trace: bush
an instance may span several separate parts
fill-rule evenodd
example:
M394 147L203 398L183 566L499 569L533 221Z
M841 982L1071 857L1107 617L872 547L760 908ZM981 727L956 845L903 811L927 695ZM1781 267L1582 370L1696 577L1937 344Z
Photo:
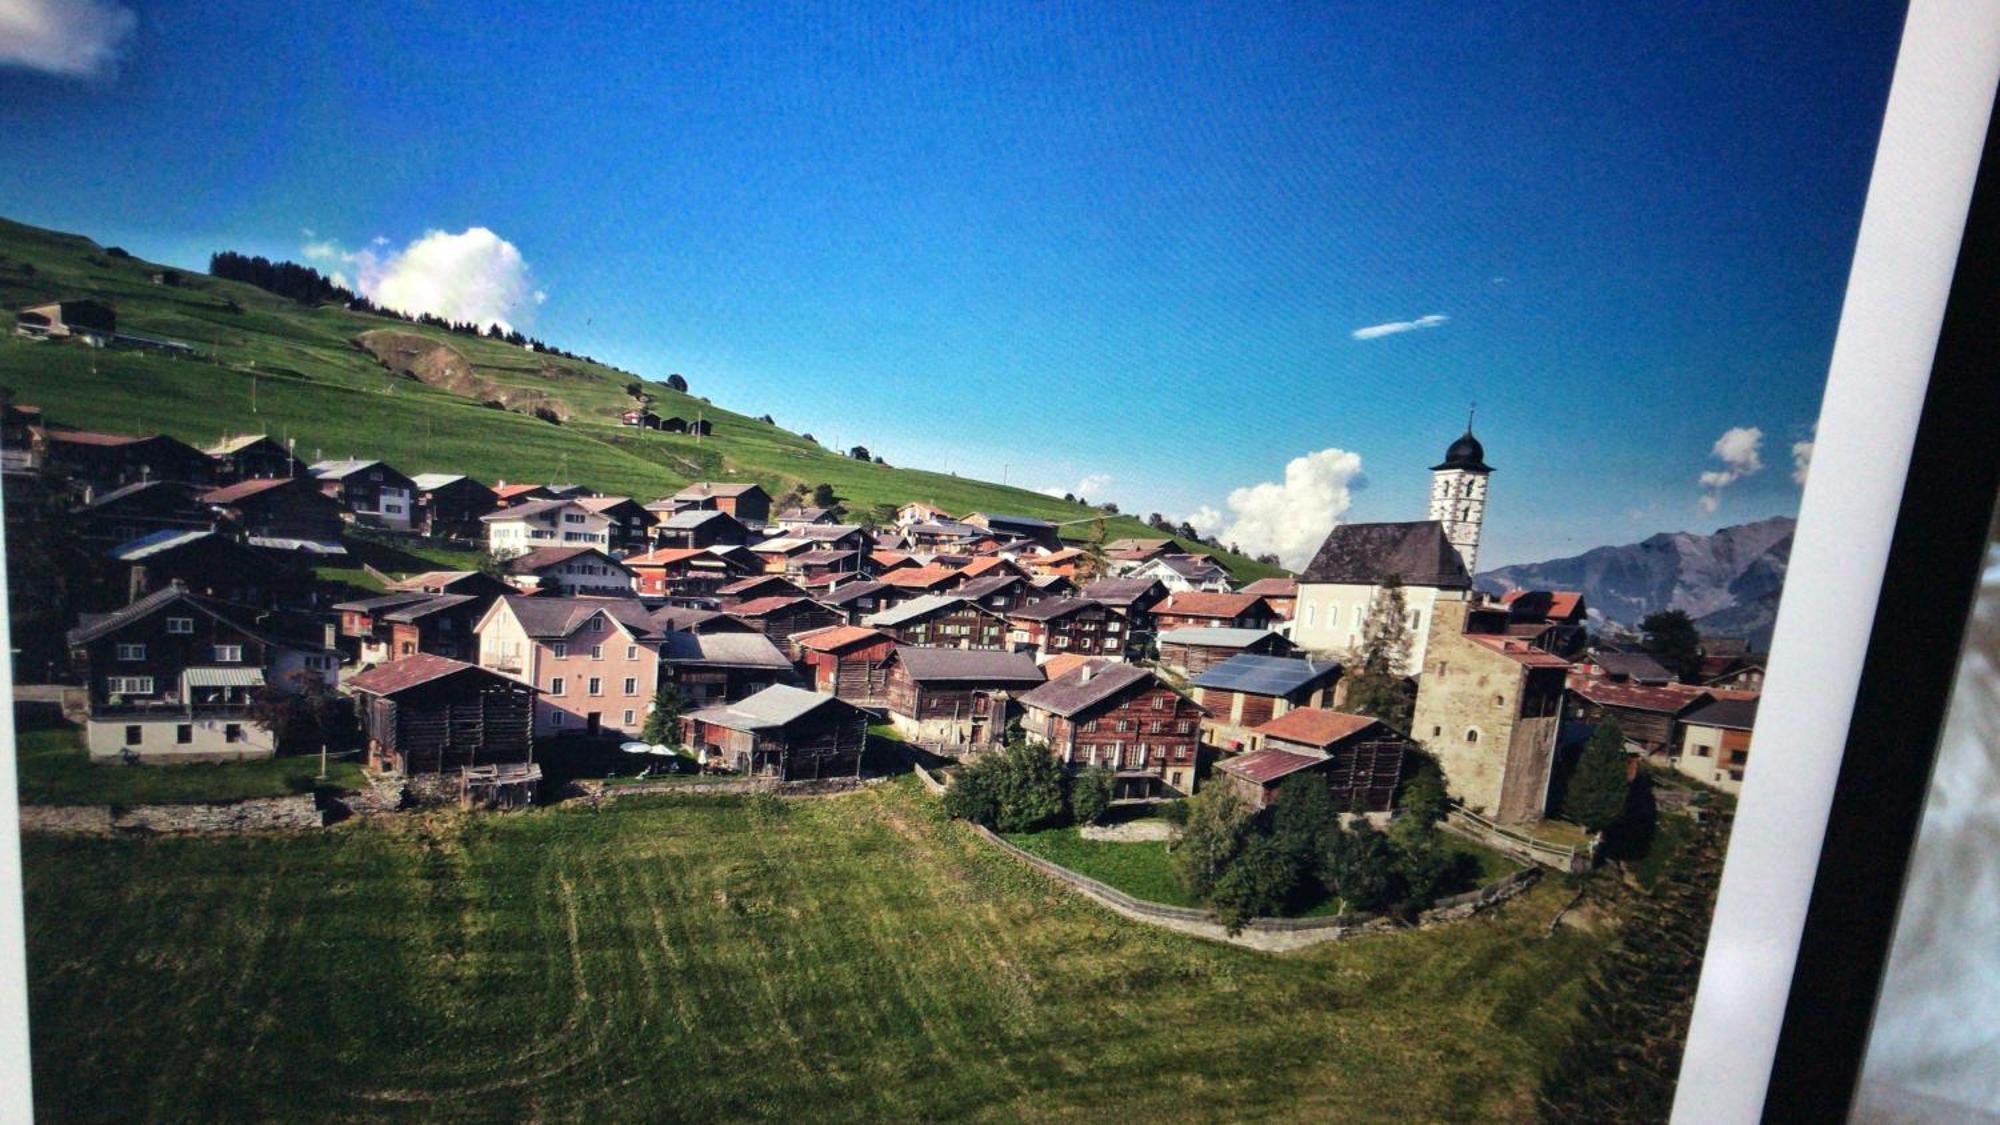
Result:
M1377 912L1392 900L1397 886L1396 854L1384 836L1364 822L1352 829L1339 834L1321 860L1317 874L1329 892L1343 900L1350 911Z
M1060 820L1065 812L1063 769L1044 744L1022 740L1012 742L1000 753L987 755L956 772L952 786L946 791L944 805L947 814L1002 832L1028 832Z
M1069 792L1069 811L1071 820L1078 825L1095 825L1100 823L1109 810L1115 789L1115 777L1109 769L1091 768L1071 777Z
M1251 812L1229 787L1217 785L1203 788L1185 802L1187 806L1185 825L1170 857L1170 865L1177 879L1192 898L1207 902L1242 848L1251 829Z
M1284 904L1299 881L1300 869L1275 836L1254 832L1245 839L1240 850L1216 879L1209 900L1218 920L1233 934L1240 931L1251 918L1276 912Z

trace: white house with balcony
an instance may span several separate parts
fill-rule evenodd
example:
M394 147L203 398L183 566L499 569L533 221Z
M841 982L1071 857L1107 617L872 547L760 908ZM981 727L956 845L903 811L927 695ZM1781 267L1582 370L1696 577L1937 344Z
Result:
M480 517L486 528L488 549L494 556L506 558L549 547L593 547L606 551L610 550L613 520L610 516L594 511L573 500L546 500L512 506Z

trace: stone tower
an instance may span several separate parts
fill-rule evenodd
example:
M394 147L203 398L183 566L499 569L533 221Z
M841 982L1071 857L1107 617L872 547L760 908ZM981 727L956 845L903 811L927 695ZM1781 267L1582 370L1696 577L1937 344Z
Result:
M1442 463L1434 466L1428 517L1442 524L1448 540L1458 549L1468 573L1475 570L1484 517L1489 476L1493 470L1483 462L1483 446L1473 435L1469 421L1465 434L1451 444Z

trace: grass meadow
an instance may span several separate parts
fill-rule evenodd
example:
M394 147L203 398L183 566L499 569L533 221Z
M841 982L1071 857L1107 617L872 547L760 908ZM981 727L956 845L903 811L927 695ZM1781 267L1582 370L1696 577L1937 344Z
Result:
M1271 956L1158 931L1103 911L941 819L911 778L855 795L791 801L729 797L633 798L596 809L560 807L512 815L421 814L298 836L24 841L36 1107L46 1120L290 1120L1091 1119L1506 1120L1529 1118L1535 1079L1573 1023L1583 974L1604 939L1568 929L1543 936L1565 893L1551 883L1469 922Z

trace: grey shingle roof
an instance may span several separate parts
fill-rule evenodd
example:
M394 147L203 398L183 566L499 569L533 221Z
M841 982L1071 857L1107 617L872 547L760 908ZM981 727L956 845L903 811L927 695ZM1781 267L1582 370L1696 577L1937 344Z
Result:
M894 627L939 612L947 612L966 600L959 595L923 595L893 608L874 613L864 618L863 623L872 627Z
M1197 627L1167 630L1158 634L1157 641L1161 645L1172 644L1191 645L1221 648L1244 648L1277 634L1267 629L1219 628L1203 628Z
M1754 726L1759 700L1718 699L1696 708L1681 717L1683 724L1703 725L1750 731Z
M662 648L662 658L667 664L723 668L762 669L789 671L792 663L764 634L750 632L724 632L701 634L675 631L669 633Z
M413 622L430 615L477 601L476 597L469 595L443 594L430 597L426 600L401 607L383 615L385 620L406 623Z
M971 681L1028 685L1041 683L1045 677L1030 654L965 649L900 646L894 652L911 679L918 681Z
M1333 528L1299 579L1305 583L1377 584L1393 573L1406 585L1448 588L1469 588L1472 582L1456 549L1450 544L1437 520L1400 523L1345 524Z
M1018 701L1023 707L1046 711L1065 717L1071 717L1115 698L1156 678L1150 670L1127 663L1092 661L1019 697Z
M1091 598L1067 597L1054 597L1029 605L1014 607L1009 613L1010 619L1020 620L1047 621L1070 615L1103 604Z
M1155 578L1103 578L1082 588L1082 596L1121 608L1128 607L1141 597L1151 592L1164 597L1167 591Z
M643 605L636 599L587 597L538 597L508 596L504 600L530 637L545 638L567 637L593 614L604 612L617 620L641 639L657 638L661 633Z
M841 703L836 697L784 685L772 685L738 702L695 712L692 716L696 720L734 730L749 731L772 729L787 726L827 706Z

